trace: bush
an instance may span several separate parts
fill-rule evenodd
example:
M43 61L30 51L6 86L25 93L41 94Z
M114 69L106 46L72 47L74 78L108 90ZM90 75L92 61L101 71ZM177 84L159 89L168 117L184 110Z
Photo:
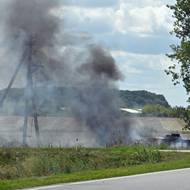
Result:
M145 162L150 163L156 163L161 161L161 155L159 151L154 149L148 148L147 148L144 146L139 146L136 151L132 154L130 161L131 161L131 164L138 164L147 163Z
M11 179L19 177L18 175L18 171L17 171L16 167L8 166L9 165L5 166L0 166L0 180L9 179Z

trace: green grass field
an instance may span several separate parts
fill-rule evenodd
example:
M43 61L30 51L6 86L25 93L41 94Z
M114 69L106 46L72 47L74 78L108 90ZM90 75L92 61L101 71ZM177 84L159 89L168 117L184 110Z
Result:
M58 148L33 149L29 148L22 148L0 149L0 190L11 190L24 188L38 186L69 182L97 179L129 175L158 171L190 167L190 153L164 152L159 152L155 147L133 146L128 147L100 148L99 149L75 148L66 149Z

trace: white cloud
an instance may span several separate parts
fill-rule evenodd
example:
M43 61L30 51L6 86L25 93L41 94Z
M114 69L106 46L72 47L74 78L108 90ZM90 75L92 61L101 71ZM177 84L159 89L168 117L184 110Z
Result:
M144 1L136 0L129 1L123 0L119 0L120 3L125 3L129 6L142 7L149 6L151 5L155 7L155 6L159 6L169 4L174 4L175 2L175 0L142 0Z
M86 0L62 0L64 5L71 6L89 7L108 7L115 6L118 2L118 0L92 0L94 1Z
M141 73L146 71L148 70L161 71L165 72L163 71L168 68L169 65L171 65L171 60L164 55L162 54L154 54L156 55L150 54L141 54L131 53L124 51L112 51L111 53L114 58L116 59L121 67L124 65L127 65L134 69L140 71L137 73ZM127 70L126 71L127 73Z
M166 6L166 2L159 0L154 3L156 1L148 0L143 3L137 5L137 1L128 1L118 0L117 6L107 7L88 7L76 5L74 6L63 6L59 11L59 15L64 18L67 27L77 31L87 31L92 34L99 33L110 33L114 32L127 33L132 33L140 36L155 35L159 35L164 33L168 33L171 29L172 25L172 19L170 10Z
M116 11L115 15L115 24L117 29L122 33L136 33L136 35L144 36L151 35L157 35L171 31L172 25L172 19L170 10L165 6L167 5L153 6L151 5L143 7L138 7L130 5L130 6L126 3L121 3L118 10Z
M110 33L113 29L114 18L113 15L113 9L111 8L94 8L78 7L76 6L72 7L64 6L58 11L58 15L62 18L63 18L66 29L69 29L73 31L80 32L88 32L93 35L94 34L100 33L101 34L106 33Z

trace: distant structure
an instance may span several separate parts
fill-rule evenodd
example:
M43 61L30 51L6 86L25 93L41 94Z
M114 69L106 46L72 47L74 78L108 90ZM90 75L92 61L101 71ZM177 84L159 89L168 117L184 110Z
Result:
M142 109L136 109L124 108L120 108L121 111L126 112L132 114L141 114L142 113Z

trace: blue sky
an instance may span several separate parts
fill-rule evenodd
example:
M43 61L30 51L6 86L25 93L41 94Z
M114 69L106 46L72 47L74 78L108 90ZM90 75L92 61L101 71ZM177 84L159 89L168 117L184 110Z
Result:
M170 77L166 75L164 71L172 62L164 55L170 51L169 45L173 43L177 43L177 40L168 33L172 30L173 21L170 10L166 6L166 4L174 4L176 0L95 0L67 0L60 11L60 16L63 16L67 32L79 34L83 36L87 36L95 42L100 44L108 49L116 60L117 64L124 76L124 80L118 83L120 89L139 90L146 90L164 95L172 106L179 105L187 105L186 101L187 97L184 88L181 86L173 86Z

